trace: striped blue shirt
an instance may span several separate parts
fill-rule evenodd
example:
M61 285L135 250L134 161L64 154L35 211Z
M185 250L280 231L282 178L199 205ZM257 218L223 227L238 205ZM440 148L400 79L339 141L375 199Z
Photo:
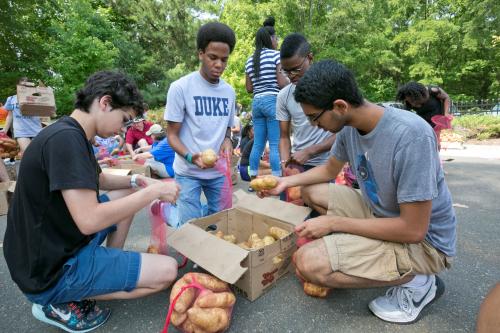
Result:
M278 94L279 90L276 74L277 67L280 63L280 52L275 50L265 48L261 50L259 73L259 77L255 77L254 71L253 54L247 59L245 67L245 71L251 80L253 85L253 93L254 97L265 94Z

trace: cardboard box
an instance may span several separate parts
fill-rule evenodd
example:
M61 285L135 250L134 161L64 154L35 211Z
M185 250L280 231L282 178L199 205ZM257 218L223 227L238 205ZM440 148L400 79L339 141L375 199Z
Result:
M17 85L17 97L21 113L26 116L42 116L49 117L55 114L56 108L54 94L52 88L41 86L36 86L32 83L28 82L23 85Z
M233 208L202 218L193 220L176 230L170 231L167 240L168 245L172 247L215 276L233 285L246 297L252 301L256 299L274 285L278 279L288 272L292 266L291 257L296 249L294 226L302 222L310 212L309 208L295 205L271 198L259 199L240 190L233 195ZM261 239L267 234L270 227L275 226L290 231L290 235L272 244L260 249L246 250L236 245L219 238L205 230L212 225L217 226L217 230L221 230L226 234L232 234L236 236L238 243L246 241L251 233L257 233Z
M127 161L119 161L119 165L111 167L102 168L102 172L105 173L124 176L128 175L137 174L141 174L151 178L151 167L147 166L136 163L131 160Z
M10 181L8 182L1 182L0 185L0 215L6 215L8 211L10 201L10 197L14 191L16 182L14 181Z

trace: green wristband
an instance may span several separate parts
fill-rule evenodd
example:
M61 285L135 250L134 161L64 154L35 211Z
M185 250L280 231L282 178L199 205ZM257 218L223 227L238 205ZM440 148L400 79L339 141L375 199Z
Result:
M192 157L193 157L191 153L188 152L184 157L190 164L194 163L192 161Z

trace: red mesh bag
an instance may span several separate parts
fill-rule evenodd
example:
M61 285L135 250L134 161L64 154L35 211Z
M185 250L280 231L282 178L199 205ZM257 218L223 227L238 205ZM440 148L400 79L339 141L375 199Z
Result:
M301 206L305 205L304 204L304 203L301 196L301 190L300 186L294 186L296 187L291 187L286 190L285 193L285 201L288 202ZM285 169L285 176L289 176L297 174L304 172L304 170L303 166L296 164L289 164Z
M226 209L232 208L232 195L233 183L231 177L231 156L226 155L221 153L214 168L223 175L225 176L225 180L221 192L220 204L219 211Z
M182 332L186 333L203 332L218 333L226 331L230 325L232 311L236 300L235 294L231 292L228 284L209 274L191 272L186 274L173 285L171 290L169 311L166 318L162 333L167 333L170 324Z

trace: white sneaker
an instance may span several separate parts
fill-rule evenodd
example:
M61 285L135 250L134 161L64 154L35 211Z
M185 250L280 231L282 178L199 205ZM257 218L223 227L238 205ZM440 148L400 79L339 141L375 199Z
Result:
M420 288L412 288L399 286L393 287L387 290L386 294L375 299L369 303L369 308L373 314L384 321L401 324L408 324L416 322L420 317L421 312L425 306L431 303L440 297L444 292L444 282L438 276L430 275L425 286Z

